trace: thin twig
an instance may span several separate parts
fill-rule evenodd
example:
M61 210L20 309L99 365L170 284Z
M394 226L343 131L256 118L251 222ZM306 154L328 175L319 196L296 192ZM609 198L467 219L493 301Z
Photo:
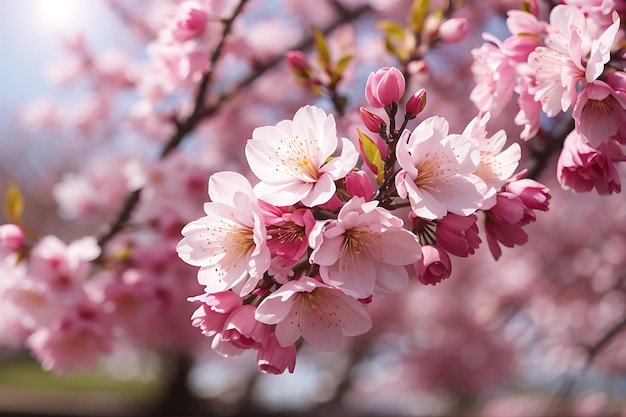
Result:
M231 29L232 23L242 9L247 0L242 0L236 11L226 23L224 29L222 39L211 58L211 65L209 70L202 80L196 98L194 109L189 117L183 121L173 120L176 130L160 154L160 159L164 158L180 144L187 134L191 132L201 120L211 116L216 113L223 103L231 99L246 88L267 71L275 67L283 61L283 54L279 55L256 67L254 71L235 85L221 94L209 104L205 104L207 89L212 77L214 67L221 54L226 37ZM122 208L116 217L98 238L98 243L102 249L117 233L122 230L130 218L134 209L139 202L141 193L141 188L128 194L122 205ZM349 12L322 29L323 33L327 34L340 25L355 20L370 9L368 6L361 6ZM315 43L313 37L308 37L289 49L308 49Z

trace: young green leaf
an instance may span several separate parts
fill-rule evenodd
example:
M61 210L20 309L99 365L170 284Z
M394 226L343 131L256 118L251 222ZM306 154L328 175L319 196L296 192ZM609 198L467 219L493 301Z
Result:
M357 129L359 137L359 145L361 154L364 158L364 161L376 176L376 181L380 184L384 181L384 170L382 158L380 151L373 140L363 132L361 130Z

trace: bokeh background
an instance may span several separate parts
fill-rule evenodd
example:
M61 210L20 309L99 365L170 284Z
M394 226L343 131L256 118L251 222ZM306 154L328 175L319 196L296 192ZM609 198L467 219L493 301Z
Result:
M44 371L23 345L0 333L0 415L268 415L352 416L363 415L452 416L626 416L626 206L623 195L576 194L561 190L555 179L555 160L551 157L539 178L552 189L551 209L528 227L529 244L508 251L495 263L483 242L475 257L455 260L453 276L434 287L413 283L407 293L387 296L369 306L375 324L371 333L348 340L339 352L321 353L305 346L299 351L295 374L258 375L252 355L225 359L215 354L201 337L190 336L191 350L164 348L164 343L118 346L112 355L101 358L95 369L60 375ZM168 131L141 111L135 86L151 57L146 46L153 41L167 11L177 1L0 0L0 74L0 190L7 190L10 182L18 183L26 203L24 222L40 235L54 234L67 241L96 232L118 208L127 188L114 182L122 159L153 160ZM383 18L405 19L409 1L252 1L238 30L246 46L220 69L217 86L224 86L309 36L309 24L323 26L341 19L341 9L376 6L330 34L336 44L351 43L356 57L341 87L351 101L339 129L354 138L365 78L371 69L395 63L386 55L375 23ZM284 63L277 63L192 133L170 166L155 167L155 172L194 172L181 179L199 178L190 218L201 208L208 174L226 167L243 169L243 145L254 127L290 117L298 106L311 102L330 108L328 100L310 94L298 83ZM436 114L450 118L453 131L459 131L477 112L467 97L473 85L470 50L481 45L481 31L504 35L503 13L513 2L476 0L456 10L472 22L472 31L462 43L443 47L427 54L428 71L414 73L410 88L427 88L429 96L425 116ZM124 74L129 84L114 92L100 88L90 72L77 76L76 45L81 36L101 73ZM102 198L89 216L71 215L75 200L58 191L58 184L74 184L84 174ZM166 267L175 269L185 297L199 294L194 271L177 264L175 255ZM516 110L512 106L489 125L493 131L505 127L513 140L520 129L511 123ZM191 328L187 311L172 313L172 327ZM148 330L154 323L147 320L140 325Z

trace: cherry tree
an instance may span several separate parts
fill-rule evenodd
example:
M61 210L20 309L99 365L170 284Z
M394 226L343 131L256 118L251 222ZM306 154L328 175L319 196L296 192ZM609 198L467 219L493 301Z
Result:
M340 407L355 412L378 406L380 412L460 413L468 410L486 416L566 412L584 414L616 411L625 405L608 390L577 391L590 371L608 383L623 376L626 293L623 280L624 212L620 190L626 131L623 18L626 8L620 1L393 1L326 0L322 2L222 0L165 0L160 2L103 0L111 13L123 23L133 47L102 51L89 45L89 30L62 40L68 58L51 72L58 84L82 92L73 107L43 98L27 106L21 119L32 140L16 144L3 162L11 176L4 200L5 221L0 226L0 333L3 345L26 348L46 371L62 374L95 367L126 352L152 353L177 364L168 395L164 395L160 413L198 412L191 397L176 397L181 379L201 372L203 362L212 364L215 374L236 372L241 414L257 404L269 410L295 394L269 392L282 377L307 382L324 401L299 400L294 407ZM46 181L27 180L16 159L34 155L44 134L54 135L56 143L39 159L51 161ZM31 197L42 187L53 201ZM515 395L519 386L543 395Z

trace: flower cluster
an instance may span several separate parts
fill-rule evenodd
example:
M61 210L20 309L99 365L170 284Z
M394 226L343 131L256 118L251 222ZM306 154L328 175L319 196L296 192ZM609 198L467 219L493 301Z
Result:
M620 31L620 18L626 10L619 2L566 1L550 10L549 22L541 20L532 12L514 10L508 12L507 25L512 35L502 42L488 33L484 39L490 42L473 51L475 60L473 70L477 84L470 97L482 112L498 113L517 93L518 113L514 122L524 127L521 137L528 140L540 133L541 113L552 119L563 113L571 114L573 130L570 126L558 163L557 178L563 188L583 192L595 189L600 195L621 191L621 182L615 163L626 159L621 145L626 144L626 76L624 69L623 31Z
M295 368L296 345L300 338L323 351L338 349L344 338L365 333L373 326L366 307L377 295L405 292L412 277L425 284L435 284L451 274L451 255L466 257L475 252L482 240L478 237L478 210L483 211L488 243L494 257L500 257L500 244L510 247L525 243L528 237L522 227L535 219L535 210L547 210L550 193L543 185L515 174L520 156L519 143L504 149L507 138L503 130L490 137L485 130L489 115L473 119L461 134L451 134L446 119L435 116L422 121L412 132L405 127L424 109L426 97L422 89L407 99L401 125L395 125L406 86L401 70L385 67L369 75L365 95L373 110L361 109L361 116L372 137L360 130L358 147L346 137L339 141L334 117L311 105L300 108L292 119L255 129L245 148L247 162L259 181L254 185L239 173L228 171L212 174L207 188L210 201L204 204L205 216L185 225L177 250L181 259L198 268L198 282L205 287L205 293L188 300L199 304L191 322L212 340L212 349L226 357L251 349L258 351L258 366L262 372L281 373ZM385 111L385 117L375 114L377 108Z

